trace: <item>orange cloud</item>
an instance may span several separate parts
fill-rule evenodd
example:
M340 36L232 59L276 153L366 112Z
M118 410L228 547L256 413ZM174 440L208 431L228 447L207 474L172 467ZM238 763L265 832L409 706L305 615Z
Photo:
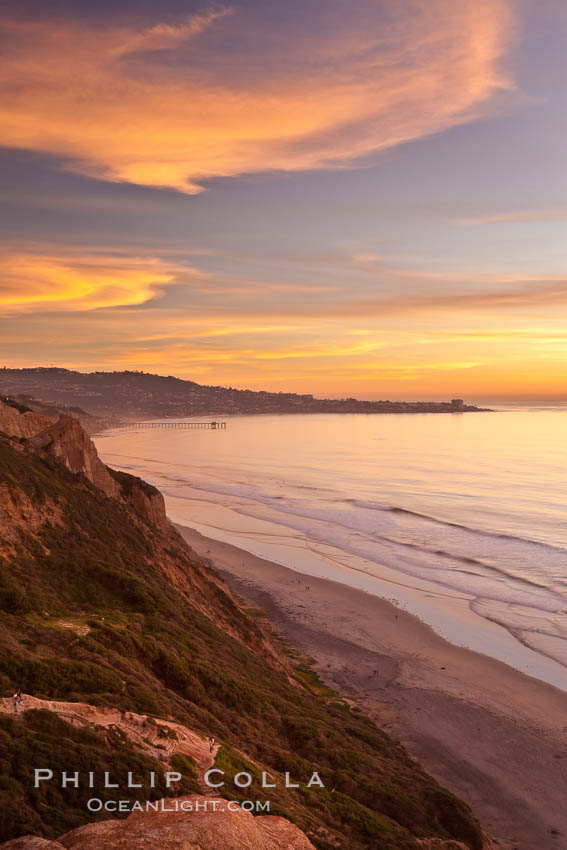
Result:
M58 256L14 253L0 257L0 311L4 314L36 311L85 310L107 307L142 304L153 296L165 285L174 283L177 270L158 260L96 256ZM184 276L199 278L206 277L201 272L183 267Z
M501 65L514 24L508 0L410 0L403 4L389 4L387 17L372 3L360 0L360 15L348 15L340 1L322 2L317 16L306 19L307 34L300 32L302 21L286 21L287 30L279 36L278 49L287 44L285 56L273 60L274 49L261 22L242 10L214 9L173 24L157 23L140 32L121 26L89 26L62 20L55 22L6 22L9 45L0 67L0 140L6 146L61 155L76 171L113 180L199 192L205 179L273 169L295 170L343 166L353 159L440 131L475 117L495 93L512 86ZM222 30L222 48L208 46L202 39ZM241 68L243 49L246 53L247 71ZM159 61L174 51L175 61ZM261 69L252 77L249 68Z
M282 318L259 324L236 310L216 316L204 309L187 314L174 308L163 308L156 299L142 310L136 307L67 313L30 313L0 323L0 362L21 366L51 363L56 349L58 363L76 368L136 368L188 377L201 382L255 388L281 388L334 396L359 395L366 397L450 397L485 398L487 394L564 394L565 387L567 338L563 313L555 308L550 319L535 323L531 314L520 317L514 310L497 312L457 311L447 315L443 325L437 315L409 314L400 322L390 314L331 317L304 315L291 325Z
M356 256L355 262L389 275L407 292L403 295L368 298L348 287L322 293L317 286L311 298L307 284L300 300L294 283L289 285L295 297L281 301L288 284L276 282L271 290L259 282L209 276L195 268L145 256L112 256L110 249L96 253L53 253L37 248L37 253L6 253L0 260L0 318L0 358L9 363L17 350L20 364L52 363L54 350L61 365L101 368L139 368L187 376L204 382L261 388L278 387L335 395L353 395L355 387L368 397L423 395L471 397L501 390L536 392L538 379L541 392L561 392L565 385L567 282L559 276L529 278L468 273L452 280L456 290L424 295L432 287L432 272L397 270L376 256ZM440 276L440 286L447 283L445 271ZM522 385L523 376L530 376L525 389Z
M53 254L38 248L37 253L9 251L0 256L0 308L3 313L54 311L89 311L105 308L105 322L112 320L112 308L121 308L119 322L125 318L124 308L144 306L144 310L129 315L135 327L146 337L145 322L150 322L152 336L168 335L172 325L184 333L189 329L201 336L257 332L278 327L298 330L302 327L316 328L317 322L338 323L347 322L357 337L372 332L356 326L360 320L398 322L400 316L409 326L416 315L430 321L451 315L469 318L493 314L520 317L524 315L555 317L567 307L567 279L562 275L541 275L536 278L525 275L463 274L404 268L380 260L356 257L353 263L345 262L345 269L361 271L360 287L257 280L209 273L186 263L181 264L151 256L113 256L110 252ZM367 285L366 274L388 285L383 293L374 296ZM189 304L198 309L196 313L186 309Z

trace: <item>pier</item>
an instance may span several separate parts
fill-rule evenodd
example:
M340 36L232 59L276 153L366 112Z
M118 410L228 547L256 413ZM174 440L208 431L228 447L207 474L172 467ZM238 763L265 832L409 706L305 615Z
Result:
M160 422L154 421L146 422L132 422L122 427L149 428L167 428L191 430L201 429L218 430L226 429L226 422L222 421L198 422L186 422L164 421Z

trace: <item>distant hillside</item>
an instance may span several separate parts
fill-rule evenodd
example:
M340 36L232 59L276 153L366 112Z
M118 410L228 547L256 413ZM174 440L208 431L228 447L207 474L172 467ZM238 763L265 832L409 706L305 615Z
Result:
M408 757L404 749L322 683L303 661L273 637L260 611L246 612L221 580L187 545L166 520L161 493L137 478L105 468L78 420L66 415L44 429L41 418L7 404L0 436L0 696L9 697L18 688L44 702L30 701L24 714L0 713L0 757L4 779L0 783L0 842L29 832L53 838L99 817L85 810L88 787L63 790L56 784L34 789L31 773L34 766L79 772L112 770L124 785L127 770L146 776L155 770L158 784L126 794L141 799L165 797L164 769L176 763L188 777L177 793L194 793L200 764L183 753L202 752L199 736L214 734L221 744L215 763L230 779L221 793L229 799L272 799L272 812L296 824L319 850L454 848L477 850L488 846L468 807L445 790ZM282 781L286 771L304 783L314 769L320 772L325 789L285 789ZM229 777L244 770L254 776L254 788L235 788ZM277 780L278 788L263 790L258 781L262 770ZM14 411L25 417L29 439L9 435L25 430L14 421ZM95 845L81 840L72 847L141 846L109 841ZM114 791L98 790L96 796L113 799ZM180 746L186 738L194 741L188 749Z
M112 420L241 414L319 413L446 413L454 410L450 402L415 402L361 401L354 399L318 399L310 395L300 395L292 393L275 393L200 385L192 381L135 371L81 373L60 368L38 368L27 369L0 369L0 393L11 396L28 395L48 404L80 406L95 416ZM464 405L461 409L465 411L477 411L477 407Z

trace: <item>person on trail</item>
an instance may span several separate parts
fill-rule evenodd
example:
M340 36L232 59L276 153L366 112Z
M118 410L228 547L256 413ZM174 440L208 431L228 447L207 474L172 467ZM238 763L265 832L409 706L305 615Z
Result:
M19 688L13 696L14 712L14 713L18 713L18 708L23 698L23 696L21 688Z
M215 745L215 739L214 737L210 737L209 739L210 749L210 753L212 753Z

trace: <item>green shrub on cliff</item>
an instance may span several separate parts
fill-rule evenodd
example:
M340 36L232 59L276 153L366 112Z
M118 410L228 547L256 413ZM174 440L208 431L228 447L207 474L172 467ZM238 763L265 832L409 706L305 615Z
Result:
M139 753L128 742L86 729L75 728L47 710L29 710L19 718L0 715L0 759L3 777L0 781L0 842L20 834L33 833L53 838L94 819L87 809L87 802L92 796L104 801L116 799L116 789L105 788L102 781L105 771L111 775L111 782L126 787L129 771L142 788L128 790L128 796L133 800L156 800L172 793L166 789L163 768L157 761ZM36 790L34 786L34 768L52 769L55 781L41 783ZM71 783L63 790L60 776L63 771L69 775L79 771L80 784L77 789ZM99 779L95 792L88 787L88 774L92 770ZM151 771L155 772L155 788L151 788L149 779Z
M13 534L0 550L0 680L6 696L18 687L37 696L68 698L177 720L205 735L214 734L223 744L218 761L229 769L245 764L255 777L246 799L272 799L274 810L295 821L321 850L339 847L413 850L416 836L454 838L474 850L482 848L481 831L466 805L445 791L367 718L352 711L302 663L295 670L282 650L275 653L256 616L245 614L209 570L193 556L175 532L163 533L144 525L123 504L106 496L50 459L14 449L9 440L0 437L0 484L25 494L36 507L38 522ZM0 726L0 754L13 781L0 786L0 799L18 799L22 818L0 821L2 838L14 837L27 829L51 836L75 825L80 801L65 798L42 806L20 771L21 753L32 766L45 751L55 747L54 734L26 719L23 723L4 718ZM101 763L118 758L105 741L77 739L66 730L64 759L90 757ZM263 792L257 780L263 770L277 777L277 790ZM313 770L320 774L325 789L304 787ZM283 782L286 771L302 787L286 790ZM79 630L58 625L59 619L87 625ZM232 784L221 791L233 800L237 791ZM41 525L42 515L56 518Z

